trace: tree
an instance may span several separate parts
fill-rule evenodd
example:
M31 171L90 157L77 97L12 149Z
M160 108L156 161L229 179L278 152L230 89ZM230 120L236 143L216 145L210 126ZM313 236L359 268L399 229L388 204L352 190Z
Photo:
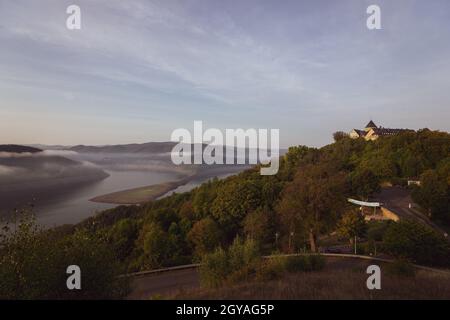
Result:
M202 258L199 270L200 280L202 286L213 287L218 287L227 282L231 283L240 282L247 280L249 276L255 272L257 266L260 262L261 256L255 241L248 239L244 241L237 237L236 237L231 245L225 250L218 246L212 253L205 254Z
M352 192L363 199L363 200L367 200L370 195L380 190L380 183L379 179L371 170L362 168L358 168L349 175L350 182L351 184Z
M366 223L362 214L356 210L352 210L345 213L342 217L337 226L337 231L339 235L348 239L349 239L351 244L354 244L354 238L359 237L364 235L367 229Z
M261 202L261 192L254 180L243 180L236 176L235 179L229 181L218 190L218 194L212 205L211 211L213 216L224 229L233 238L244 217L250 212L258 207Z
M33 216L25 216L20 218L15 227L11 229L8 224L0 233L0 299L106 299L111 298L116 299L124 296L127 292L127 279L118 277L123 271L113 249L99 234L81 230L62 236L54 230L42 230L36 224ZM66 270L69 265L78 265L82 271L82 290L67 290L66 283L67 277Z
M342 131L337 131L333 133L333 138L335 142L337 142L348 137L348 134Z
M450 262L450 249L449 244L445 238L427 226L408 220L402 220L398 222L390 224L383 238L383 244L387 252L398 258L405 258L417 263L423 264L443 266L448 266Z
M438 216L442 214L448 214L449 210L449 201L448 192L449 190L447 181L439 176L435 170L426 170L421 176L421 183L420 187L416 188L413 194L414 200L418 202L422 207L428 211L428 216L433 217Z
M189 220L193 220L194 218L194 210L191 201L187 201L182 204L180 209L179 212L180 217L185 218Z
M150 269L160 267L168 257L170 253L169 250L169 245L168 236L166 232L162 229L160 225L154 222L150 222L152 223L145 224L142 230L138 240L143 252L141 258L140 256L142 268L146 269Z
M114 246L116 254L120 260L123 260L129 256L133 249L135 240L137 239L138 233L138 229L136 221L128 218L120 220L109 229L108 236L108 241Z
M195 223L190 231L187 236L189 241L194 248L195 256L200 257L210 252L217 247L220 243L221 236L221 232L216 222L212 219L208 217L201 220Z
M210 210L213 202L217 195L217 189L221 182L216 179L214 179L203 184L197 189L195 190L193 195L192 206L194 211L194 215L195 219L199 220L210 215L211 211Z
M266 208L266 210L259 208L247 214L244 220L243 225L243 229L248 238L255 240L260 245L266 242L269 237L273 235L273 230L270 217L270 213Z
M278 210L281 217L281 222L289 236L293 233L296 234L304 232L308 234L310 246L312 252L317 252L317 235L334 225L335 221L342 211L345 204L345 197L347 190L344 173L334 171L331 166L325 164L320 165L309 165L301 168L292 182L285 189Z

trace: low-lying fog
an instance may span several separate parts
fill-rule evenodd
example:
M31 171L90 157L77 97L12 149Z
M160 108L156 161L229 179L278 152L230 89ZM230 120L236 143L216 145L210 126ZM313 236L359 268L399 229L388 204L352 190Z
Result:
M175 191L180 192L187 191L215 176L224 177L242 170L249 166L176 166L171 162L170 153L156 154L110 153L79 153L71 151L49 150L43 152L18 154L0 153L0 217L10 216L14 208L24 208L30 204L34 205L33 211L36 215L38 222L46 227L70 223L76 223L102 210L116 206L111 204L95 203L88 200L94 197L118 191L178 180L188 177L193 177L186 185L178 187Z

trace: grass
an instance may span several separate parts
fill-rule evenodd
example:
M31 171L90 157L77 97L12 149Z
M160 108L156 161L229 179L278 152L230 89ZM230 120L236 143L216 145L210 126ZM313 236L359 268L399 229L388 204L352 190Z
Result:
M197 290L179 298L200 299L281 299L297 300L299 299L314 300L345 299L450 299L450 277L420 271L414 278L407 278L399 276L387 275L382 276L381 290L368 290L366 286L367 277L363 272L358 273L350 270L342 270L334 273L323 271L311 273L302 272L288 275L279 280L264 282L252 282L217 290Z
M423 270L416 271L414 275L406 276L394 273L384 264L380 265L382 271L381 280L381 290L367 290L366 281L369 276L366 272L366 267L372 262L362 261L343 261L343 259L327 259L326 267L322 270L309 272L288 272L273 280L250 281L236 285L213 289L194 289L193 291L180 293L173 297L179 299L283 299L295 300L299 299L312 300L345 299L450 299L450 276Z

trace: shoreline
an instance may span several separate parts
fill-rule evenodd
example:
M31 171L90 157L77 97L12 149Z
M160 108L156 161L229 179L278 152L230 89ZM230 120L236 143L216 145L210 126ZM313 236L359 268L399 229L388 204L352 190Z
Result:
M196 175L192 175L176 181L172 181L156 184L140 187L123 190L110 193L102 195L89 199L89 201L97 203L103 203L119 205L137 205L152 201L165 194L189 182Z

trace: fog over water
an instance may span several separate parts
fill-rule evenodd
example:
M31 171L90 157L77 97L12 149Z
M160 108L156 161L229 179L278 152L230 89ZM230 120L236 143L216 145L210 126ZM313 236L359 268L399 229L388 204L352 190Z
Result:
M57 195L48 199L38 203L35 211L40 224L50 227L50 226L71 223L76 223L95 214L95 212L118 206L114 204L96 203L88 200L94 197L113 192L128 189L177 180L179 175L165 172L149 171L113 171L105 170L110 176L100 181L78 188L75 190L62 195Z
M59 151L45 151L41 154L12 156L3 154L0 176L0 216L4 218L13 215L13 208L28 208L29 203L33 205L33 211L39 224L45 227L77 223L103 210L115 207L117 204L100 203L89 201L95 197L115 192L168 182L176 181L193 176L186 183L160 197L169 196L175 192L179 193L189 191L204 182L214 177L223 178L243 170L249 166L203 166L199 168L176 166L170 161L170 154L89 153L83 153ZM93 179L73 182L71 179L92 175L91 171L98 175ZM47 190L40 186L50 186Z

